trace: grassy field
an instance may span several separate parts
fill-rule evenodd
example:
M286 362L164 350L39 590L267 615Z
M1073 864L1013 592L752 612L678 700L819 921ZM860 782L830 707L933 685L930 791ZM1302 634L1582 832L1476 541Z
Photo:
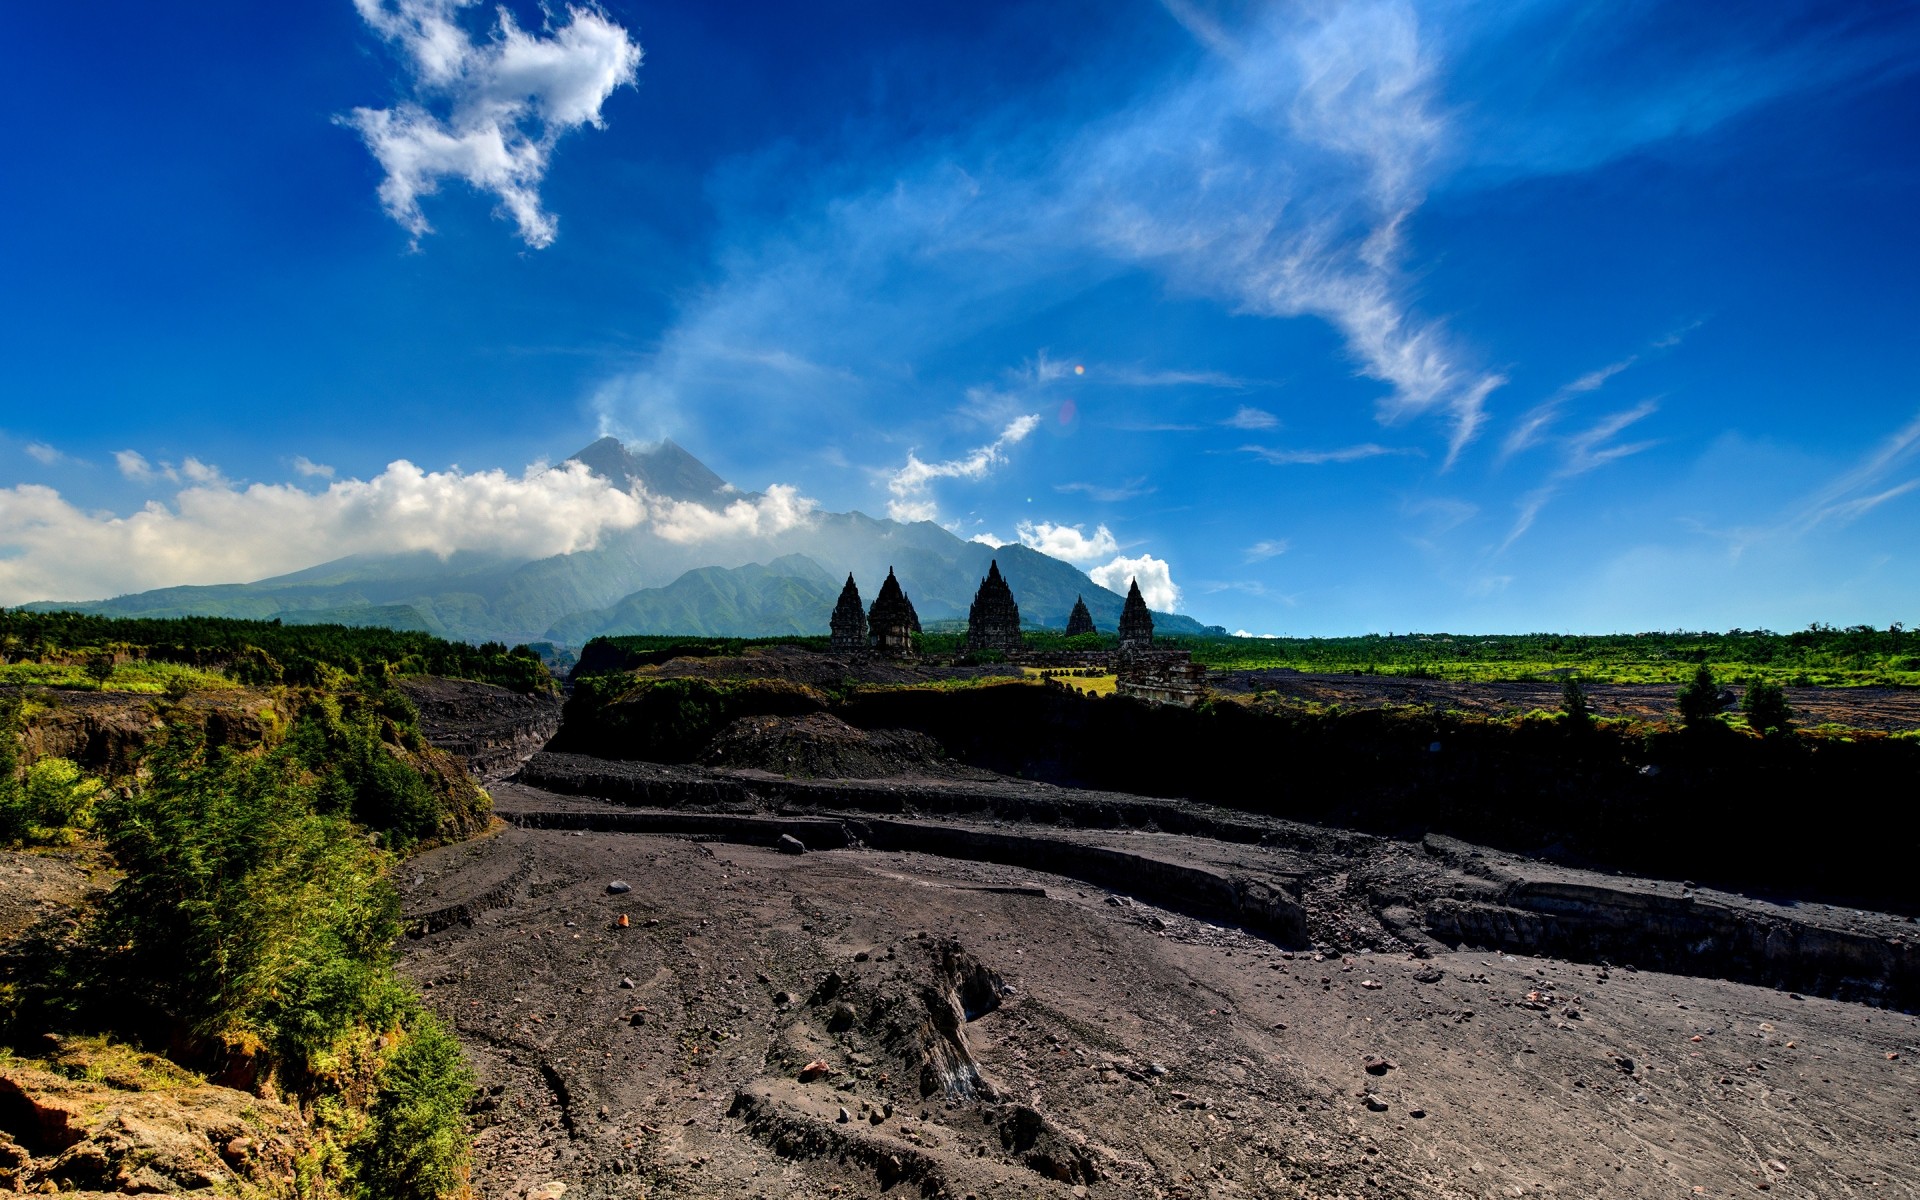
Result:
M1099 696L1112 695L1116 689L1117 676L1111 673L1088 676L1072 675L1058 675L1058 682L1084 694ZM1022 672L1027 678L1036 679L1043 677L1047 668L1024 667Z
M1792 686L1920 685L1920 635L1895 625L1889 629L1815 627L1793 634L1738 630L1727 633L1659 633L1587 636L1550 634L1467 636L1439 634L1370 635L1345 638L1166 640L1168 645L1192 650L1195 660L1216 669L1291 668L1309 672L1377 674L1464 681L1545 680L1571 673L1591 682L1678 685L1705 662L1724 683L1764 680Z
M170 685L191 690L229 689L238 686L224 674L172 663L145 661L117 664L105 678L95 677L84 664L23 662L0 664L0 686L36 686L66 689L155 694L164 694Z

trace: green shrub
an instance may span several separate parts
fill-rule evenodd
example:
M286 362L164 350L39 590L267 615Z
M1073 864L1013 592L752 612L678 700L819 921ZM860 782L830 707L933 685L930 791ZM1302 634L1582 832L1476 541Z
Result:
M69 844L91 824L95 802L104 787L102 780L88 775L75 764L61 757L36 760L11 787L0 783L0 841L30 844Z
M1576 676L1569 674L1563 679L1561 708L1569 725L1581 727L1590 727L1593 721L1593 714L1590 702L1586 692Z
M151 775L106 809L110 845L126 875L103 902L86 938L97 956L87 965L120 1007L140 1011L149 1028L182 1029L202 1039L251 1035L298 1075L313 1074L342 1039L371 1019L386 998L390 946L400 930L398 899L381 876L386 860L346 818L313 810L314 783L295 755L284 750L253 756L206 750L195 730L175 725L155 751ZM77 989L75 1001L102 994L98 987Z
M474 1094L474 1078L454 1037L432 1013L417 1006L406 1022L401 1042L379 1071L366 1130L350 1149L357 1190L371 1200L430 1200L459 1191L466 1184L471 1150L465 1133L466 1111Z
M1687 683L1683 684L1676 695L1682 723L1689 727L1701 726L1715 719L1721 710L1719 688L1708 665L1701 663Z
M1742 708L1750 727L1761 732L1777 731L1784 733L1790 731L1792 726L1792 712L1781 686L1769 681L1757 680L1749 684L1743 697Z

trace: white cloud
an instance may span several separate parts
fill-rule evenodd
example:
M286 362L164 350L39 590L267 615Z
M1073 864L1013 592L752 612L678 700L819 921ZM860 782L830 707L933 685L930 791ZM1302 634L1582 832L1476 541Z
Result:
M314 462L303 455L294 457L292 464L297 473L307 478L334 478L335 470L332 466Z
M1414 454L1418 452L1410 448L1391 448L1372 443L1365 443L1329 450L1291 450L1249 445L1239 448L1244 452L1252 454L1273 465L1322 465L1332 463L1347 463L1381 456Z
M1180 590L1171 579L1170 569L1167 563L1150 555L1144 555L1137 558L1116 557L1110 563L1087 570L1088 576L1101 586L1124 595L1131 581L1138 581L1143 598L1152 610L1167 612L1177 611L1181 596Z
M962 458L935 463L923 462L910 450L906 465L893 473L888 481L888 489L893 497L888 506L889 516L896 521L909 522L932 520L937 516L937 505L926 494L933 480L944 478L979 479L1005 460L1007 449L1025 439L1041 423L1038 414L1025 414L1010 421L993 442L977 448Z
M1502 445L1501 458L1507 458L1546 440L1547 431L1570 398L1599 390L1613 377L1637 362L1637 355L1624 359L1588 373L1563 386L1545 401L1524 415Z
M1245 562L1251 562L1264 560L1286 553L1290 545L1286 539L1268 539L1259 541L1248 547L1244 552Z
M1324 319L1341 334L1357 372L1387 385L1370 414L1388 424L1433 415L1445 421L1448 464L1480 433L1498 376L1481 369L1441 322L1414 311L1407 232L1448 145L1456 113L1441 100L1439 38L1400 0L1360 0L1347 4L1245 6L1218 52L1140 90L1134 100L1092 118L1007 109L982 120L976 142L917 143L912 157L879 163L863 178L825 172L793 181L799 200L774 230L739 229L718 282L698 296L639 370L609 383L596 398L605 429L640 434L700 421L735 428L751 412L754 436L771 445L815 430L822 415L856 420L884 397L908 414L915 380L908 365L1002 325L1015 313L1106 277L1149 268L1179 290L1256 317ZM854 372L860 385L802 383L727 361L728 346L771 345ZM1087 365L1086 384L1243 386L1233 377ZM1016 389L979 388L974 409L995 419L1040 408ZM1032 370L1036 386L1056 376L1065 363L1047 359ZM787 172L792 164L769 153L756 167ZM925 498L903 501L917 516L931 511ZM1182 429L1193 423L1164 417L1153 424Z
M796 489L788 485L773 485L760 497L738 499L717 510L689 501L659 500L653 502L652 529L662 538L679 544L700 543L726 538L760 538L773 536L803 524L817 507L816 501L799 495Z
M50 488L30 484L0 490L0 605L43 599L91 599L162 586L239 582L281 574L351 554L425 551L444 556L465 550L526 559L590 549L610 532L644 527L676 544L771 537L806 521L817 505L787 485L774 485L759 497L737 499L718 509L618 490L577 462L551 468L537 463L518 476L500 470L428 472L402 459L370 480L338 480L316 493L292 484L235 484L205 464L156 470L134 451L121 452L122 470L143 481L180 480L170 504L156 500L127 515L83 512Z
M528 245L543 248L555 240L556 222L542 209L539 193L555 145L564 134L583 125L603 127L602 106L616 88L633 84L643 55L639 45L595 7L567 6L567 20L546 37L521 30L507 8L499 8L493 38L477 44L457 22L458 12L477 0L354 0L362 19L406 54L418 98L389 109L357 108L341 122L357 130L386 173L379 192L384 208L417 240L432 229L419 203L446 179L458 179L497 197Z
M212 485L225 484L225 478L218 469L190 456L178 465L164 461L156 465L137 452L129 449L114 452L116 466L124 477L135 482L152 484L161 482Z
M1521 498L1516 522L1500 548L1503 552L1528 531L1540 512L1569 481L1621 459L1651 448L1656 442L1617 443L1613 439L1627 428L1658 410L1657 401L1648 400L1633 408L1608 415L1586 430L1559 440L1562 451L1562 461L1541 485Z
M1091 206L1095 231L1117 255L1160 264L1175 281L1200 292L1220 295L1261 316L1319 316L1341 332L1362 374L1391 385L1377 412L1387 423L1439 411L1451 421L1448 464L1473 440L1485 419L1485 400L1505 379L1473 368L1440 324L1414 315L1403 296L1404 233L1450 135L1448 119L1436 103L1438 63L1434 40L1411 7L1391 0L1270 9L1250 28L1230 34L1214 26L1204 40L1217 54L1211 69L1112 125L1070 164L1098 194ZM1234 148L1264 145L1264 161Z
M1093 534L1087 535L1079 525L1059 525L1043 522L1021 521L1016 530L1021 544L1047 555L1078 565L1089 564L1117 553L1120 545L1105 524L1098 525Z
M1270 412L1247 406L1242 406L1230 417L1220 423L1226 427L1244 430L1266 430L1278 428L1280 423L1277 417Z
M1233 632L1231 636L1238 638L1261 639L1278 639L1281 635L1270 633L1253 633L1244 629L1240 629Z
M151 482L163 477L163 473L155 470L146 458L139 453L130 449L114 451L114 457L117 468L124 477L137 482Z
M26 443L23 449L24 453L44 465L49 466L57 465L63 462L71 461L68 456L48 443L37 441Z
M984 532L971 536L968 541L994 548L998 548L1008 544L1007 540L992 534Z
M1099 485L1087 482L1072 482L1054 485L1054 490L1062 493L1080 492L1097 501L1105 503L1115 503L1157 491L1156 487L1148 486L1144 476L1127 480L1117 486Z

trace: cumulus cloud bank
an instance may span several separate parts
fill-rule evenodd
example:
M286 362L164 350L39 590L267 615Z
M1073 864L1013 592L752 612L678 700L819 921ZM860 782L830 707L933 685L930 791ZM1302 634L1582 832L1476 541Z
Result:
M934 463L923 462L910 450L906 464L888 477L888 489L892 496L888 506L889 517L904 522L934 520L937 514L937 506L927 493L931 483L939 478L979 479L1005 460L1008 448L1024 440L1041 423L1038 414L1024 414L1009 422L993 442L975 449L961 458Z
M458 13L478 0L354 0L362 19L406 55L416 98L390 108L357 108L341 121L357 131L386 173L378 193L385 209L417 240L432 230L419 200L437 191L443 179L458 179L497 198L528 246L545 247L556 237L557 223L541 206L539 191L556 144L565 133L585 125L603 127L602 106L616 88L633 84L643 55L640 46L595 7L567 6L567 20L545 37L522 30L503 6L492 38L477 44L458 23Z
M1131 581L1137 580L1144 600L1154 611L1175 612L1181 600L1181 592L1172 580L1169 564L1150 555L1143 555L1137 558L1115 557L1110 563L1090 569L1087 574L1099 585L1124 595Z
M1022 521L1015 530L1022 544L1041 553L1078 565L1085 566L1117 553L1119 547L1117 541L1106 525L1100 524L1090 536L1078 525L1060 525L1044 522Z
M778 484L759 497L737 499L721 509L619 490L578 462L551 468L537 464L518 476L500 470L428 472L402 459L369 480L337 480L316 493L290 484L234 484L201 463L197 480L174 468L155 469L144 457L126 450L120 464L130 477L183 482L170 504L156 500L128 515L84 512L47 486L25 485L0 490L0 606L41 599L93 599L161 586L236 582L268 577L357 553L474 551L527 559L591 549L610 533L645 526L661 538L681 544L769 536L803 523L816 506L790 487Z

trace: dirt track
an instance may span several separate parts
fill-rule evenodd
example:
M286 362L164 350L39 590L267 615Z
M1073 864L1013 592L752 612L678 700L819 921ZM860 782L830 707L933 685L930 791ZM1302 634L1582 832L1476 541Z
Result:
M651 835L510 829L484 841L437 850L410 863L408 911L442 910L476 896L470 920L408 943L404 966L455 1025L491 1088L475 1179L486 1197L518 1197L556 1180L573 1196L1226 1196L1747 1195L1907 1195L1916 1191L1920 1032L1905 1014L1738 984L1484 952L1311 954L1067 878L996 864L859 849L784 855L768 849ZM593 804L503 788L502 807ZM1396 1064L1375 1076L1364 1068L1370 1054ZM830 1070L801 1082L812 1061Z

